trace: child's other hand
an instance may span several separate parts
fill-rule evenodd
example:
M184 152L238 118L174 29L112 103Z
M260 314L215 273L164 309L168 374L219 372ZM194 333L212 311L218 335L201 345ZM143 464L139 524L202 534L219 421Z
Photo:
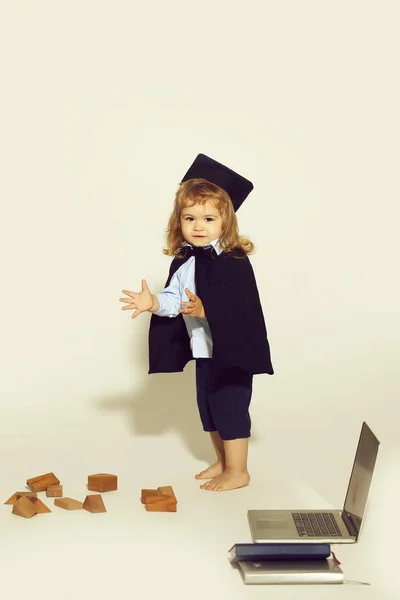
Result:
M150 311L153 305L153 297L149 289L145 280L142 280L142 288L141 292L137 293L131 291L125 290L121 291L129 297L120 298L119 301L125 303L126 305L122 307L122 310L135 310L131 318L133 319L143 312Z
M186 307L180 309L179 312L188 316L193 317L206 318L204 307L202 302L200 298L192 293L186 287L185 292L190 300L187 302L181 302L181 306Z

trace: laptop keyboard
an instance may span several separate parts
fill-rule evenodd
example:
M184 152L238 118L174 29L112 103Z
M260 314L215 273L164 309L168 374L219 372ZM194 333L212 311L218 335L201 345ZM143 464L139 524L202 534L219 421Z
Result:
M292 513L294 521L299 537L322 537L326 536L333 537L342 537L342 535L333 513L312 513L308 512L306 513Z

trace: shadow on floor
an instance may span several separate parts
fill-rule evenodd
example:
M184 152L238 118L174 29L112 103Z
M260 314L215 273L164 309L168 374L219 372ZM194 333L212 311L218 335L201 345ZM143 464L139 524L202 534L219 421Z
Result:
M153 374L143 378L144 384L125 394L106 397L99 397L94 400L96 408L102 411L124 411L127 416L130 431L136 436L152 436L170 432L177 432L190 452L196 459L208 462L215 460L208 434L203 431L197 409L195 382L195 364L192 360L181 373ZM145 374L148 368L146 362L139 366ZM147 348L139 355L147 359Z

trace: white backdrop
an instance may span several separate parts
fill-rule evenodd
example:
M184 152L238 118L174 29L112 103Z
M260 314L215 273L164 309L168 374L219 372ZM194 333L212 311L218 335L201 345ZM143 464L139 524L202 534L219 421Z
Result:
M391 499L399 451L399 241L399 143L398 26L400 13L398 1L260 1L144 2L73 0L67 3L39 0L33 2L3 0L0 12L1 98L0 124L1 200L0 424L2 461L1 491L5 501L28 477L64 469L72 481L94 470L137 475L136 487L154 487L147 478L192 482L192 474L211 459L207 438L201 432L194 402L193 364L180 375L147 376L148 314L132 322L117 302L123 288L138 290L144 277L155 294L164 285L170 260L162 255L164 235L177 184L199 151L230 166L252 180L256 188L238 213L241 232L254 241L257 251L252 258L265 313L276 375L256 377L253 404L253 437L249 455L254 487L224 496L226 505L240 494L253 494L247 504L267 506L267 498L257 496L257 485L268 486L272 477L293 477L295 453L297 477L337 506L341 504L361 423L365 419L382 441L381 496ZM12 535L17 518L4 514ZM337 463L331 480L325 466ZM277 501L301 503L294 495ZM378 569L375 581L386 581ZM242 593L250 591L235 580Z

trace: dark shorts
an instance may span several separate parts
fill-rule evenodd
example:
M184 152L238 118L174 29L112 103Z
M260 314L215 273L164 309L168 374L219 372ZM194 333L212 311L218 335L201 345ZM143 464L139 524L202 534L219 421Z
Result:
M244 370L237 368L228 370L216 380L212 372L212 359L196 359L196 384L198 408L204 431L218 431L222 440L227 440L250 437L251 423L249 409L252 393L252 386L253 376Z

